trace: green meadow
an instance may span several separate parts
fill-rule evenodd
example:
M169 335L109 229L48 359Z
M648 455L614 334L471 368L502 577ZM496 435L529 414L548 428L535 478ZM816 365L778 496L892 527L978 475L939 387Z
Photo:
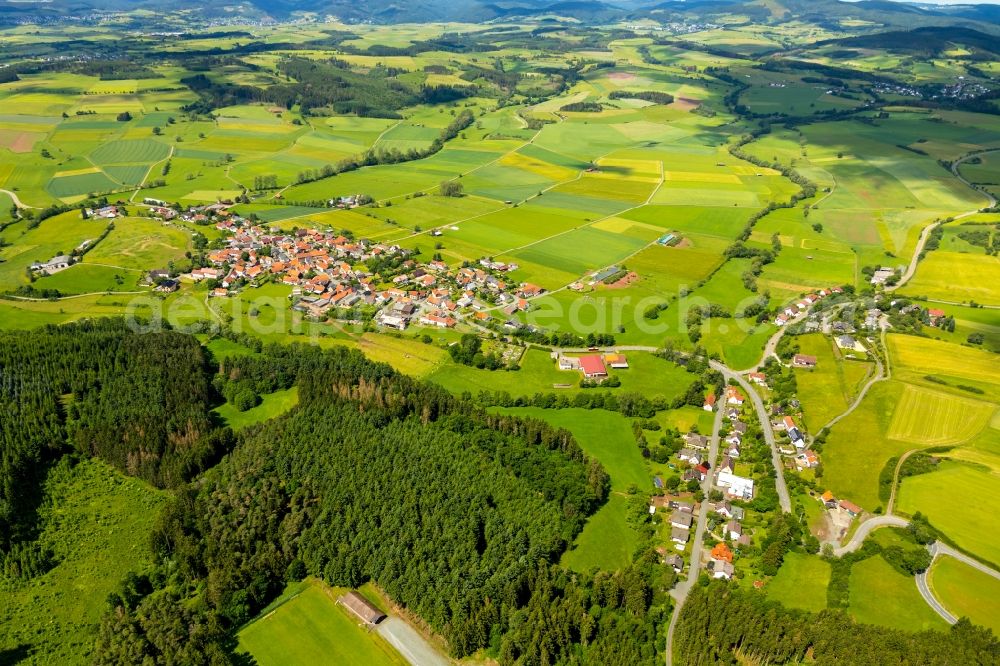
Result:
M924 601L918 592L914 579L898 572L881 557L875 556L854 564L851 569L848 613L859 622L897 628L912 631L919 631L932 629L943 630L948 626Z
M214 413L230 427L237 430L277 417L289 410L298 404L298 393L297 386L261 396L261 403L241 413L232 404L226 403L215 409Z
M336 603L336 598L348 591L343 588L332 588L317 580L308 579L300 583L292 583L280 598L264 611L260 617L239 631L237 651L246 654L260 665L335 663L351 666L401 666L407 663L389 644L376 633L364 629L347 610Z
M1000 581L948 556L942 556L936 560L928 575L929 583L935 595L949 612L958 617L967 617L975 624L989 628L995 633L1000 632Z
M843 359L842 352L832 340L819 333L795 337L801 353L816 356L818 365L811 369L795 368L799 399L802 405L806 429L815 433L833 418L846 410L851 403L870 373L874 371L873 364Z
M784 606L813 612L817 612L826 608L827 598L827 589L830 579L830 565L822 559L801 553L792 552L786 555L777 575L767 583L765 589L768 599L780 602Z
M587 523L570 548L562 557L561 564L574 571L587 572L594 568L608 571L621 570L631 562L632 555L639 542L638 534L626 522L625 514L626 510L625 498L620 495L612 495L604 506L588 519Z
M6 581L0 591L0 655L27 649L38 663L89 664L99 621L106 609L105 600L128 572L149 572L153 563L146 541L167 495L96 460L86 459L72 465L67 457L59 464L50 471L45 486L45 501L41 510L39 543L52 551L57 563L50 571L27 582Z

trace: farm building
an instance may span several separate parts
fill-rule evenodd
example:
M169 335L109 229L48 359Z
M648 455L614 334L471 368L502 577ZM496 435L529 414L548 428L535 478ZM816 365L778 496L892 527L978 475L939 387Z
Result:
M589 356L580 357L580 366L586 379L607 377L607 370L604 362L600 356L594 355Z
M881 267L873 273L870 282L873 285L880 285L885 284L886 281L896 273L893 269L885 267Z
M681 238L675 234L669 233L660 237L657 241L658 244L662 246L668 247L676 245L680 242Z
M597 272L592 275L593 280L599 282L604 280L616 274L620 270L618 266L611 266L601 271Z
M842 500L839 505L840 508L848 513L851 517L855 517L862 513L863 509L857 505L847 500Z
M793 364L797 367L812 368L817 366L817 360L816 356L801 354L796 354L793 358Z
M626 356L622 354L607 354L604 358L607 365L614 369L628 369L629 365Z
M342 605L364 622L371 625L376 625L387 616L357 592L351 591L341 596L337 602Z
M41 263L35 263L30 266L31 270L40 271L47 274L51 274L67 268L74 263L73 257L66 255L59 255L51 259L47 262Z

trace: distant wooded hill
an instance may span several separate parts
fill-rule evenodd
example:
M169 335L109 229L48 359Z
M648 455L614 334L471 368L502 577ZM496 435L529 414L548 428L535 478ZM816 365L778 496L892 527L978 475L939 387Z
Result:
M93 11L127 11L137 9L154 9L160 14L174 10L197 9L200 17L269 17L280 19L303 13L321 16L335 16L346 21L369 21L380 23L450 21L477 22L500 19L563 17L590 23L601 23L647 17L666 21L689 20L708 22L724 16L740 15L756 22L771 23L803 21L827 24L845 19L859 19L874 24L875 28L909 28L931 25L957 25L973 27L1000 23L1000 7L993 5L930 6L880 0L845 2L838 0L749 0L744 2L729 0L626 0L610 3L593 0L496 0L419 0L404 3L381 0L359 3L348 0L253 0L241 5L220 5L216 8L194 0L80 0L64 3L26 3L0 0L0 23L31 18L56 19L61 16L81 16Z

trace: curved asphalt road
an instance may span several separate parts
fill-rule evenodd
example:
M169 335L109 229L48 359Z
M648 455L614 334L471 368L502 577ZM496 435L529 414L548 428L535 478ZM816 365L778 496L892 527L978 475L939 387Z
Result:
M1000 580L1000 572L995 570L941 542L934 542L927 547L932 556L932 562L942 555L951 557L985 574ZM958 620L935 597L928 581L929 566L927 570L917 575L916 581L919 592L926 602L949 624L953 624Z
M848 553L853 552L858 549L870 533L876 529L889 526L900 527L906 527L910 522L897 516L889 515L884 515L872 518L860 524L858 528L848 543L834 549L834 555L840 557Z

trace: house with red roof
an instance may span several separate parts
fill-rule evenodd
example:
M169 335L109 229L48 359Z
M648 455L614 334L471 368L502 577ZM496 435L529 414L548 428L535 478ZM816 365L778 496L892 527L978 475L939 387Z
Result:
M585 356L580 358L580 366L585 378L591 379L598 378L603 378L608 376L607 370L603 359L598 355Z

